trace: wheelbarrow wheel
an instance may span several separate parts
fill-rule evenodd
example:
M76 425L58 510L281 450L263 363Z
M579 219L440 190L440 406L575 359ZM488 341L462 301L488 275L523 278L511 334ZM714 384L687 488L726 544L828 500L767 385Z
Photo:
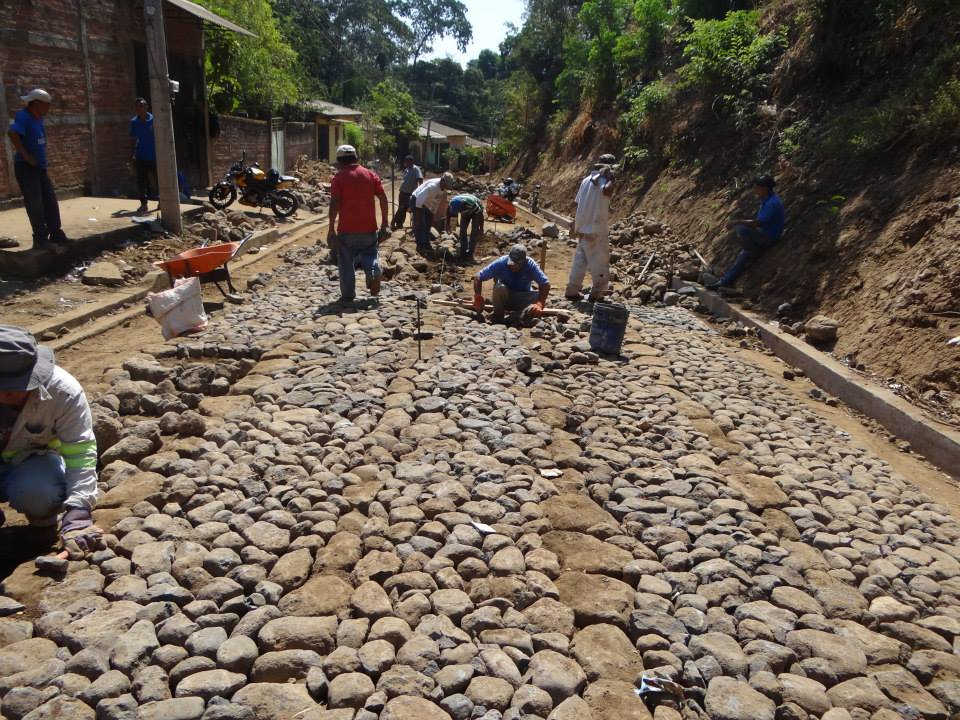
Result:
M299 203L296 197L290 192L286 190L279 190L273 193L271 205L273 211L277 217L286 218L294 214L298 209Z
M218 182L211 190L209 196L209 201L216 209L223 209L229 206L236 200L237 194L236 188L233 184L225 182Z

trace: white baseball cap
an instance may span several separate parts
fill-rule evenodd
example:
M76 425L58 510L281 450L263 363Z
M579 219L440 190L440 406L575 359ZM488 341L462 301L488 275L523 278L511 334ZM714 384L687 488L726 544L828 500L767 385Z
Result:
M44 90L36 87L25 95L21 96L21 99L26 105L33 101L39 101L47 103L52 103L52 98L50 94Z

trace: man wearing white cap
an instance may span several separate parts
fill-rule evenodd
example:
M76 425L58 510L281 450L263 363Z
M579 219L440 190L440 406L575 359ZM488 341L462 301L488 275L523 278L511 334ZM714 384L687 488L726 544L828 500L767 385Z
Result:
M23 196L24 204L33 232L33 246L37 247L50 243L60 243L68 241L61 227L60 213L55 191L47 173L46 133L43 118L49 110L52 99L48 92L38 88L20 97L26 106L17 112L8 130L8 136L15 149L14 166L15 174Z

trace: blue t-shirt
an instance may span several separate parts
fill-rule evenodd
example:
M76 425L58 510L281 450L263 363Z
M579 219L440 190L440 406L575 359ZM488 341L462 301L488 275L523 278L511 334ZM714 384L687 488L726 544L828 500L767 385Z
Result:
M27 152L33 156L38 168L47 169L46 137L43 119L35 117L27 108L23 108L16 113L9 129L21 136L23 144ZM15 152L15 161L26 162L20 153Z
M134 155L135 159L146 161L156 161L156 153L153 126L154 119L152 113L147 113L146 119L142 120L136 115L131 119L129 133L130 137L136 138L136 145Z
M524 292L532 290L532 282L536 282L539 288L549 284L549 280L537 263L527 256L524 266L519 270L515 272L508 266L509 256L503 256L483 268L477 275L482 282L491 279L498 280L510 290Z
M785 214L782 202L776 194L771 192L769 196L763 200L756 216L756 220L760 223L761 228L772 240L779 240L783 232L785 221Z

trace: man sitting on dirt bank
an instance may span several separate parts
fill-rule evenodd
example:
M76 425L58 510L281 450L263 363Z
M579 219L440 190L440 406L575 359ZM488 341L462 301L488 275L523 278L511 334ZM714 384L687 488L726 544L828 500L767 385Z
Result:
M484 307L484 299L482 293L482 282L493 278L495 282L492 294L493 314L492 318L494 322L503 322L506 310L521 311L521 316L525 321L541 317L551 286L548 278L536 262L528 256L525 246L516 243L511 249L509 254L493 261L476 274L473 280L474 296L473 309L480 313ZM535 281L539 290L534 291L532 285Z
M592 288L588 301L595 302L601 300L607 292L610 274L609 223L608 219L610 199L613 191L614 170L616 159L612 154L603 154L587 177L581 182L575 201L577 206L572 235L579 239L564 296L570 300L580 300L584 278L588 269L592 277Z
M413 226L417 250L422 255L426 256L432 254L432 237L430 231L434 224L435 216L442 215L445 209L449 190L453 189L455 178L448 172L439 177L424 182L414 190L410 199L410 208L413 214Z
M340 302L352 302L355 298L355 269L358 261L365 273L367 287L372 297L377 297L380 289L381 270L378 250L379 242L389 234L387 227L389 214L388 201L380 177L374 172L359 165L357 152L352 145L343 145L337 148L337 162L339 170L331 182L331 198L329 214L328 244L337 254L341 295ZM381 222L378 232L375 211L375 200L379 201Z
M412 155L407 155L404 160L404 171L398 197L396 211L391 225L394 230L402 229L405 223L411 195L422 183L424 178L422 169L416 165Z
M44 542L52 542L58 514L62 513L59 531L61 542L71 558L78 557L100 546L102 530L93 525L91 510L97 499L97 448L89 407L82 387L67 371L55 365L52 350L37 344L33 336L20 327L0 325L0 449L0 497L25 516ZM0 525L5 520L0 512Z
M779 242L783 232L785 220L784 208L781 200L774 191L775 181L770 175L762 175L754 178L752 186L753 192L761 201L755 220L743 219L729 223L728 228L734 230L742 245L742 249L731 268L715 283L707 287L714 290L732 285L754 259L767 249Z
M460 215L459 234L460 252L459 257L461 262L473 262L475 249L483 232L484 222L484 209L480 199L471 194L460 194L453 197L448 204L447 217L447 225L449 229L450 218ZM470 225L470 233L468 241L467 230Z

